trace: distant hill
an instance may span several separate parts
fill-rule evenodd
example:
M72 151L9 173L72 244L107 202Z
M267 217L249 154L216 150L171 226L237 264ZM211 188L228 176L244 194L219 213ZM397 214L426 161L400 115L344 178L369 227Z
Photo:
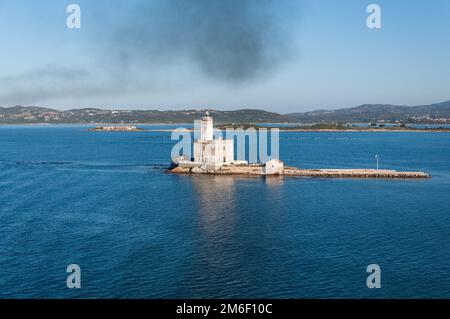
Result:
M291 121L298 122L318 123L357 122L395 121L420 122L441 122L445 119L450 122L450 101L428 105L416 106L403 106L384 104L366 104L355 107L333 110L320 110L309 112L287 114Z
M255 109L246 109L231 111L225 111L209 110L217 123L335 123L376 122L380 121L391 122L442 123L450 123L450 101L440 103L418 106L405 106L382 104L366 104L355 107L332 110L320 110L301 113L281 114ZM75 109L64 111L49 108L32 106L16 106L12 107L0 107L0 124L66 123L191 123L203 116L204 110L188 110L170 111L148 110L110 110L94 108Z
M75 109L64 111L60 111L53 109L37 107L31 107L15 106L4 108L0 107L0 124L53 123L190 123L201 118L205 111L201 110L166 111L150 110L108 110L92 108L79 109ZM288 122L289 120L286 116L279 114L262 110L244 109L233 111L223 111L209 110L217 123L247 123Z

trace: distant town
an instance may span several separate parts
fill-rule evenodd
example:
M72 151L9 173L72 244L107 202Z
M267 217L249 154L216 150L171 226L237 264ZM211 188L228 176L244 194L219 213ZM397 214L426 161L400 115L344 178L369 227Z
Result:
M217 123L300 123L331 124L336 125L350 123L393 123L397 124L408 123L450 124L450 101L440 103L417 106L404 106L380 104L366 104L355 107L332 110L320 110L309 112L282 114L256 109L243 109L231 111L220 111L207 108L195 110L162 111L156 110L113 110L94 108L74 109L63 111L45 107L29 106L0 107L0 124L41 124L46 123L50 124L67 123L133 124L142 123L191 123L196 119L202 116L204 109L209 109L210 113L215 118Z
M99 126L89 129L89 131L100 132L131 132L143 130L135 126L127 125L112 125L108 126Z

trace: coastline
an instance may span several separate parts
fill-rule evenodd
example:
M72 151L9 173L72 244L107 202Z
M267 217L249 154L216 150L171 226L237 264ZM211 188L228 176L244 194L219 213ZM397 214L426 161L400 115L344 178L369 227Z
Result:
M380 132L384 133L389 132L397 132L401 133L405 132L428 133L450 133L450 128L446 129L438 128L434 129L426 128L422 129L416 128L402 128L398 129L378 128L363 128L357 129L353 128L343 129L325 128L321 129L315 128L300 128L270 127L259 126L255 125L255 128L263 128L267 129L276 128L281 132L341 132ZM0 127L6 127L19 126L30 127L34 126L38 127L77 126L83 126L87 127L97 125L108 125L115 126L130 125L132 124L120 123L20 123L16 124L12 123L0 123ZM185 123L134 123L131 125L137 126L141 125L150 126L180 126L187 125L191 126L193 124ZM181 131L182 127L174 129L169 129L159 128L155 129L149 128L144 128L134 131L129 132L166 132ZM193 128L185 128L186 131L192 132ZM285 123L262 123L265 124L287 124ZM248 125L247 123L242 125Z
M343 130L335 129L288 129L278 128L280 132L316 132L320 133L321 132L406 132L429 133L450 133L450 129L446 130L438 129L432 130L434 129L403 129L399 130L379 129L360 129L362 130L354 129L347 129ZM162 132L183 131L176 129L145 129L141 131L156 132ZM189 132L193 132L193 129L185 129Z

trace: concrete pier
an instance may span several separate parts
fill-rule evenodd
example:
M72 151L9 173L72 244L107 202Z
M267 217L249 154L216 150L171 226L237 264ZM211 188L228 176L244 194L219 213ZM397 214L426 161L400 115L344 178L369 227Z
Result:
M325 178L369 178L392 179L416 179L431 178L431 175L423 172L404 172L392 170L360 169L301 169L293 167L284 167L281 173L276 175L289 176L318 177ZM251 176L264 175L263 165L225 165L216 170L207 172L193 168L183 167L176 167L169 171L173 173L184 174L204 174L227 175L247 175Z
M310 170L306 170L294 168L287 168L283 170L283 175L290 176L299 176L318 177L341 178L373 178L396 179L409 179L428 178L432 177L428 174L423 172L401 172L393 170L360 169L330 169Z

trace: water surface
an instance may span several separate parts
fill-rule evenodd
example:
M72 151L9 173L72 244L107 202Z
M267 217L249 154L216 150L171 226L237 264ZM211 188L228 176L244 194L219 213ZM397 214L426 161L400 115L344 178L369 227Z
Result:
M248 178L224 176L178 176L165 173L173 143L168 132L89 133L86 126L60 125L56 126L0 126L0 297L29 298L173 298L228 297L263 298L428 297L450 297L450 249L450 213L448 202L450 191L450 133L342 132L282 132L280 156L286 164L306 168L375 168L374 154L380 154L380 168L425 171L434 175L431 180L369 180L290 178ZM382 271L382 290L369 290L366 286L366 266L373 263L380 264ZM66 289L66 266L72 263L80 264L82 271L82 290Z

